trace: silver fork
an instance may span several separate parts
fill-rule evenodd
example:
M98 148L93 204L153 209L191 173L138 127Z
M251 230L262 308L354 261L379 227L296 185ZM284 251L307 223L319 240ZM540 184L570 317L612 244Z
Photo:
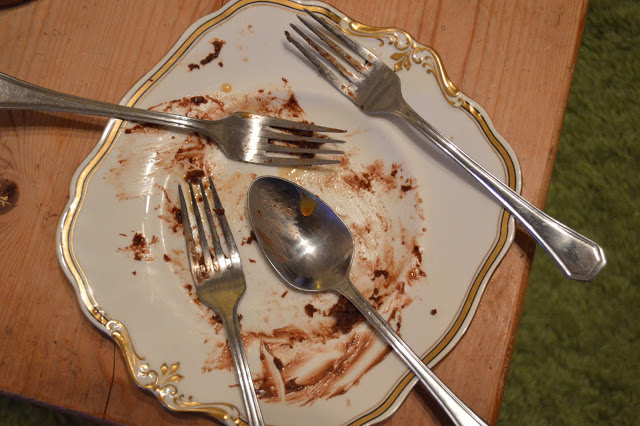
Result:
M191 272L199 299L219 315L227 335L231 353L235 364L245 406L247 410L249 425L264 425L261 412L243 345L237 312L237 305L246 287L240 256L218 195L210 176L208 182L215 213L226 244L227 256L223 251L221 242L217 232L212 211L202 179L198 181L204 210L209 226L211 240L213 244L213 254L209 248L198 201L191 182L188 183L191 202L196 224L197 234L200 244L200 251L197 247L189 218L189 213L182 189L179 184L179 195L183 229L189 258Z
M194 131L215 141L226 156L232 159L252 163L276 166L309 166L340 163L340 160L316 157L317 155L342 154L342 151L318 148L324 143L344 143L342 141L306 134L311 132L342 133L343 130L241 112L237 112L221 120L206 120L92 100L62 93L34 85L4 74L0 72L0 109L15 109L65 112L118 118L131 121L157 124L188 129Z
M605 252L597 244L544 213L500 181L450 141L443 134L417 114L405 101L402 94L400 80L396 73L365 47L348 37L332 24L307 11L320 27L299 16L304 25L322 41L315 42L314 37L291 23L291 26L315 52L285 31L286 37L318 70L326 79L349 99L366 112L393 114L403 118L461 166L486 188L508 211L512 213L545 250L568 278L584 281L591 281L606 264ZM320 45L328 46L328 50Z

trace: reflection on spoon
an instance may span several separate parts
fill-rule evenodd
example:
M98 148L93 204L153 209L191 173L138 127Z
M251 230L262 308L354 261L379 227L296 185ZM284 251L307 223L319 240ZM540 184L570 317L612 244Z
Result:
M255 180L249 188L248 197L249 216L258 241L269 262L285 281L297 289L310 292L332 291L347 297L391 346L448 414L456 424L486 424L465 405L438 379L352 284L349 277L354 248L352 235L341 219L320 199L300 186L281 178L264 176Z

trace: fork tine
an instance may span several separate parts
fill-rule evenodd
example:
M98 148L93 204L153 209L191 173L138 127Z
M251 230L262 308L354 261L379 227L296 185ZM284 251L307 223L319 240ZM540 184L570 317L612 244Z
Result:
M212 215L210 206L205 190L202 179L199 179L199 187L200 187L203 200L204 209L210 229L212 241L214 246L214 253L217 261L220 268L226 267L226 262L218 234L216 230L215 223Z
M314 132L337 133L345 133L346 130L339 129L326 127L308 123L299 122L272 117L268 117L264 116L260 118L263 125L277 128L294 130L309 131Z
M293 154L291 155L302 154L343 154L343 151L314 148L304 148L292 146L286 146L270 144L266 144L263 149L265 152L280 153Z
M355 99L355 88L350 84L346 84L333 72L312 53L297 40L293 38L289 32L285 30L285 35L288 41L292 43L318 70L323 76L329 82L337 89L346 95L354 99Z
M294 24L290 22L290 27L307 42L307 44L314 48L319 55L323 57L347 80L353 82L358 82L361 78L360 76L355 74L343 66L338 60L338 59L318 44L305 33L301 30Z
M208 179L209 183L209 187L213 197L214 205L214 211L216 212L226 243L229 254L232 258L237 257L233 260L239 261L239 253L231 230L226 217L225 212L210 175Z
M314 26L307 20L299 16L298 19L312 32L329 46L333 51L337 53L356 70L355 74L351 71L343 66L333 55L321 47L317 44L312 42L310 38L297 27L293 24L289 25L320 53L326 59L330 62L348 79L355 82L361 80L364 69L364 65L352 55L347 52L326 34L325 32Z
M286 141L291 142L298 142L321 143L344 143L344 141L325 138L316 137L308 136L303 136L289 133L277 132L262 129L259 133L261 137L272 140Z
M183 191L181 185L178 185L180 206L182 227L183 227L183 232L185 239L190 258L190 262L192 273L196 270L195 269L199 263L196 253L196 246L191 227L187 206L184 198Z
M322 40L346 61L357 70L359 75L355 76L360 81L362 77L362 73L366 71L366 67L367 59L362 59L365 61L365 65L351 53L346 51L343 47L330 38L326 33L310 23L307 19L298 16L298 19L311 31Z
M191 182L188 182L191 201L193 209L201 247L203 259L206 272L211 272L214 270L212 258L210 253L206 236L203 226L200 212L193 188ZM183 215L183 221L185 216Z
M308 15L346 45L352 50L360 55L362 59L372 62L380 61L375 54L360 44L351 39L344 34L335 27L319 17L315 14L305 10Z
M340 164L342 160L334 160L313 158L309 159L303 158L275 157L266 156L262 158L262 163L267 165L283 167L295 167L314 166L321 165Z

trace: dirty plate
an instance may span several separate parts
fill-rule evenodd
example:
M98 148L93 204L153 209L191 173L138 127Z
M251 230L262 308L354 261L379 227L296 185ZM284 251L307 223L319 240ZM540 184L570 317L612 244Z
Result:
M188 267L178 210L177 186L189 175L203 173L214 178L241 253L248 289L239 306L243 337L266 421L272 424L297 424L302 417L306 424L361 424L380 420L390 415L402 402L415 382L414 377L348 306L332 294L307 295L288 288L269 267L252 236L246 209L246 192L254 177L274 174L301 184L324 199L345 220L357 242L351 279L427 364L434 365L454 346L468 327L487 281L512 242L514 227L511 219L491 198L438 152L428 155L414 142L419 136L406 126L362 113L323 80L285 40L283 32L305 5L338 23L396 69L410 104L477 161L519 192L521 171L511 149L494 128L482 108L454 88L433 49L417 44L403 30L379 29L360 24L322 3L239 1L193 24L161 62L134 86L121 103L204 118L219 118L240 110L346 129L343 164L309 169L284 169L230 161L210 142L190 132L111 120L98 145L73 175L70 200L58 228L59 259L89 320L118 343L130 373L139 386L152 392L167 409L205 413L231 424L243 416L244 409L221 325L214 314L197 300Z

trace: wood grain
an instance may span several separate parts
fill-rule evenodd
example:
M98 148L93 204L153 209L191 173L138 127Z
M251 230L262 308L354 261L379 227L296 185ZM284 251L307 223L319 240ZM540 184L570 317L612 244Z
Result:
M18 198L15 207L0 214L0 391L114 422L132 424L211 423L196 416L169 413L151 395L138 389L127 375L123 361L113 342L95 329L84 317L72 288L61 271L56 257L55 238L57 223L67 201L71 175L98 140L106 120L62 114L0 111L0 178L17 182ZM356 20L370 25L401 28L438 51L454 84L486 109L500 133L510 142L519 157L523 172L523 195L538 206L544 206L587 5L586 1L432 0L383 1L334 0L330 3ZM218 9L223 1L195 1L149 0L141 1L35 0L0 10L0 70L21 79L76 95L116 103L148 69L157 63L189 25L201 17ZM535 245L531 238L519 230L514 244L489 284L467 334L449 356L434 370L478 415L494 424L497 418ZM442 413L423 390L417 388L386 425L446 423Z

